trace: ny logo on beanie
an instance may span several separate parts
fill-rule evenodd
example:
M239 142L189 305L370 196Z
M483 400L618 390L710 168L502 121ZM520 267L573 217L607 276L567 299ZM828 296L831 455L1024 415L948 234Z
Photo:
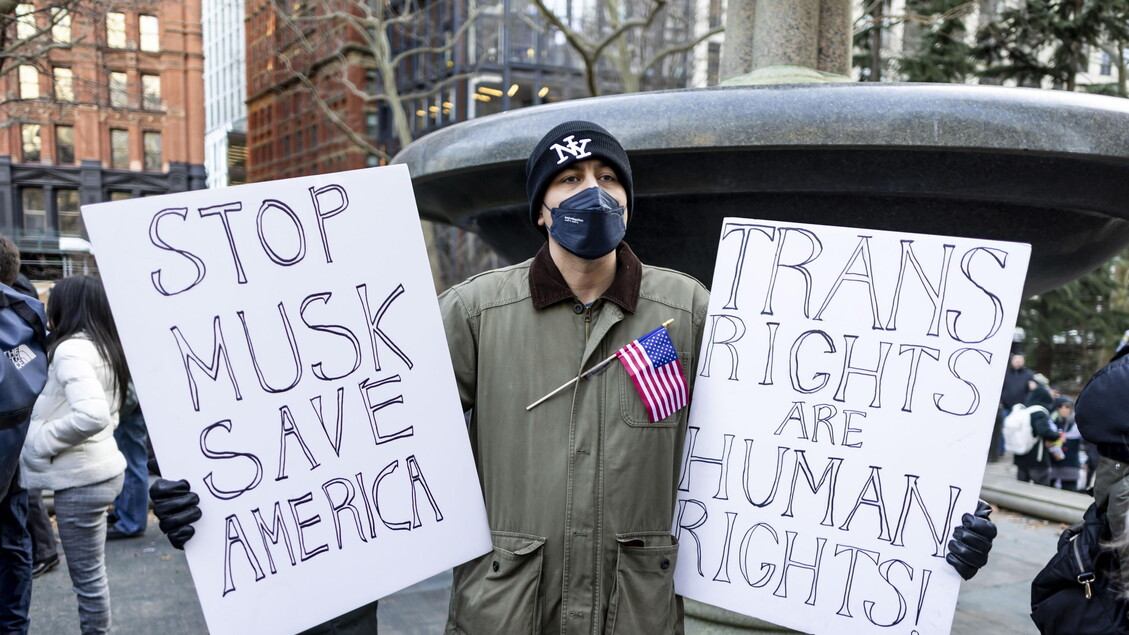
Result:
M581 159L591 156L591 153L586 151L585 148L592 139L583 139L578 142L575 139L575 135L569 135L561 140L568 144L564 147L558 143L553 145L548 149L557 151L558 157L557 165L565 162L569 158L566 153L570 154L573 159Z

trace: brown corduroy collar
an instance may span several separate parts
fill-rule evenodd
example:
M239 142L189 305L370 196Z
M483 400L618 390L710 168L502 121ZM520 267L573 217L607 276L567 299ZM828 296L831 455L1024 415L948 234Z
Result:
M531 295L534 308L540 310L562 301L575 299L575 295L568 286L550 254L547 242L536 255L530 267L529 279ZM629 313L635 313L640 291L642 264L626 242L621 242L617 248L616 271L615 277L611 285L600 297L614 303Z

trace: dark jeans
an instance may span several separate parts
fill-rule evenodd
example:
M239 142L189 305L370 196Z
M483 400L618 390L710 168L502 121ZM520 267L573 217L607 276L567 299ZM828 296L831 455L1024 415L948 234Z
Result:
M58 555L58 549L53 528L43 500L42 489L28 490L29 506L28 510L27 527L30 533L33 547L33 561L38 564Z
M24 634L28 633L28 613L31 599L32 579L32 542L27 527L28 495L26 490L19 486L18 468L7 494L0 504L0 633Z
M113 516L117 519L114 525L120 532L129 535L143 533L146 528L149 505L148 493L147 444L147 428L141 411L138 407L130 414L122 417L114 433L115 440L127 463L121 494L115 499Z

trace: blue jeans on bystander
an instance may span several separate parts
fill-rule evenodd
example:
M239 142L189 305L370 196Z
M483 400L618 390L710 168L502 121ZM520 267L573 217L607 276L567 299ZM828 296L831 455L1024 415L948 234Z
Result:
M113 526L120 536L133 536L143 534L146 528L149 505L148 490L149 485L147 463L148 458L147 441L147 429L141 409L136 407L130 414L122 416L113 434L119 449L125 457L127 464L121 494L113 501L115 521Z

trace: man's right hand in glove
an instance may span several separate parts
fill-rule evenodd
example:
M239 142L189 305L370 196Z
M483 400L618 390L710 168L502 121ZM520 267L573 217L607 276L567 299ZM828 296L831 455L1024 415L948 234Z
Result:
M196 533L192 525L202 517L198 495L191 491L189 484L186 480L173 481L158 477L150 487L150 496L155 514L159 520L159 527L176 549L183 549L185 543Z

